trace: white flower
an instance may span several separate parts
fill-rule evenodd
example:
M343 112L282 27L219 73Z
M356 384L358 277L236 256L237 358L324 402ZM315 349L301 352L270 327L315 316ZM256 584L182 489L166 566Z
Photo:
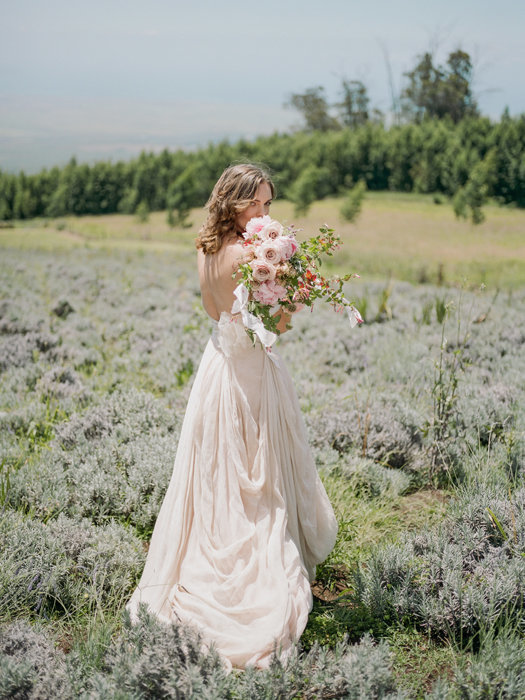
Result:
M258 235L261 239L265 240L269 239L274 240L279 237L283 235L283 227L278 221L274 220L270 220L260 231Z
M347 306L346 308L351 328L353 328L357 325L363 324L363 319L361 315L355 306Z

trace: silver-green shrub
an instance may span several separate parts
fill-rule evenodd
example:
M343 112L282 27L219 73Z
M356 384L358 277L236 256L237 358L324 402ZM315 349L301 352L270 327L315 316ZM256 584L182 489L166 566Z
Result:
M262 671L247 670L239 684L238 697L248 700L255 697L272 698L276 697L291 698L299 697L313 700L319 698L347 698L351 700L380 698L392 700L405 697L403 693L397 690L392 671L392 660L388 645L384 642L374 643L369 637L365 637L359 644L351 645L344 641L337 643L333 649L316 645L306 654L301 654L296 648L285 664L275 660L268 670Z
M489 698L500 698L508 700L522 700L525 696L525 642L521 636L510 631L507 631L497 637L491 636L484 640L479 651L468 658L461 658L457 666L454 670L454 677L452 681L448 679L440 679L431 693L425 696L433 700L461 700L465 698L472 700L485 700Z
M52 697L60 700L72 697L72 690L69 682L64 655L56 650L52 641L42 632L31 626L27 621L20 620L13 623L0 625L0 697L21 700L47 700Z
M412 483L409 475L403 471L383 466L367 458L349 455L340 459L333 468L339 474L349 481L356 496L368 499L373 498L385 498L398 497L407 491Z
M53 513L61 512L76 517L89 517L94 523L103 523L112 517L134 525L142 533L151 532L172 471L177 441L178 418L147 393L133 389L126 391L116 391L82 413L77 413L55 426L55 438L50 445L51 449L42 451L37 457L27 462L11 475L9 499L10 506L30 509L35 516L48 518Z
M340 406L336 405L332 408L313 413L307 419L312 437L313 444L317 446L328 445L343 455L352 449L379 463L398 468L403 467L409 468L417 463L423 440L420 424L420 416L407 401L395 394L384 393L363 403L358 409L350 401L342 412Z
M399 698L392 675L390 654L386 643L374 644L369 638L354 646L341 642L332 650L316 646L304 655L296 648L287 660L282 662L274 658L269 668L265 670L249 669L241 674L232 673L228 675L217 653L213 649L206 649L197 633L188 627L161 624L143 609L138 624L132 625L126 616L121 634L110 647L106 655L103 668L90 679L91 692L97 697L114 697L117 692L126 693L125 697L156 698L160 697L201 698L215 699L234 698L249 700L253 698L327 698L342 697L351 699L366 698Z
M523 616L525 597L525 488L515 491L510 500L504 491L480 492L468 491L463 499L454 506L449 517L439 528L405 536L401 543L379 549L356 575L356 597L378 618L415 625L441 639L453 639L463 644L508 626L519 624Z
M0 697L26 698L33 700L77 698L138 698L155 700L160 697L171 698L222 700L228 699L249 700L256 698L303 698L312 700L334 698L346 698L350 700L393 700L405 697L396 687L392 672L392 658L386 642L375 643L367 637L353 646L342 640L333 650L315 645L308 653L302 653L296 646L284 662L274 658L266 670L250 668L243 672L228 672L216 651L203 645L202 640L194 629L174 623L169 625L160 622L143 608L136 624L131 624L128 614L124 614L122 629L102 648L95 663L85 653L81 644L76 646L66 655L55 649L51 638L22 621L0 627Z
M122 605L131 594L144 562L144 551L141 541L128 529L114 522L98 528L86 520L72 519L62 515L46 523L28 517L17 511L4 509L0 516L0 548L3 554L0 564L0 615L7 618L22 614L45 615L56 614L72 616L85 612L114 609Z

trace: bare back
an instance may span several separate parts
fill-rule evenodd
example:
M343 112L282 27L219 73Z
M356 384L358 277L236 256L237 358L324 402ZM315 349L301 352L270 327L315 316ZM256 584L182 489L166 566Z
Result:
M236 238L224 242L220 250L213 254L204 254L202 249L198 249L198 271L203 307L211 318L218 320L222 311L230 312L235 298L233 294L234 290L238 284L238 279L232 277L243 257L243 245Z

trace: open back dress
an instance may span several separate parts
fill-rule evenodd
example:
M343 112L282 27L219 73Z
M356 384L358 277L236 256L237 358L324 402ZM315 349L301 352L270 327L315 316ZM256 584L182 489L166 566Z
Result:
M206 643L212 644L233 667L267 666L274 652L283 657L303 632L312 606L311 580L315 577L315 565L323 561L333 548L337 531L336 519L310 453L305 427L292 380L279 354L251 341L239 317L223 311L218 321L212 320L213 328L192 387L180 436L172 477L153 531L143 575L127 607L135 618L139 604L144 602L160 619L191 624L200 631Z

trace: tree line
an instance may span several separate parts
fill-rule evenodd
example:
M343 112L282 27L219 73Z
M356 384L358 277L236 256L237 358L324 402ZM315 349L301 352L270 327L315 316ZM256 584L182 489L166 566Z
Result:
M514 118L505 113L499 122L494 123L485 117L468 117L455 124L450 120L430 120L385 128L382 123L367 122L358 127L324 131L308 131L262 136L252 141L223 142L192 152L165 150L158 154L144 152L137 158L128 162L99 162L93 165L79 164L74 158L63 168L55 167L33 175L0 173L0 220L87 214L130 213L168 209L181 222L190 208L202 206L222 170L232 162L253 161L267 164L273 172L280 195L298 204L340 194L362 180L368 190L387 190L441 194L453 197L474 189L482 196L525 207L525 114Z
M135 213L144 218L152 210L167 210L170 225L184 225L190 208L202 206L222 170L231 163L247 161L264 163L272 170L280 195L294 202L298 212L305 212L312 202L327 196L343 194L360 184L347 207L350 216L364 189L430 193L451 196L457 216L471 216L474 222L482 221L481 207L488 197L525 207L525 115L511 117L506 109L498 123L480 115L471 89L472 65L468 54L460 50L452 52L444 65L437 65L431 52L421 55L413 69L405 74L406 84L398 97L393 98L394 123L387 129L383 113L371 108L366 88L360 81L342 79L339 101L329 105L321 86L291 95L287 104L301 113L304 128L295 132L262 136L252 141L220 142L192 152L164 150L159 154L144 152L130 162L79 164L74 157L64 168L55 167L33 175L0 172L0 220L90 214Z

